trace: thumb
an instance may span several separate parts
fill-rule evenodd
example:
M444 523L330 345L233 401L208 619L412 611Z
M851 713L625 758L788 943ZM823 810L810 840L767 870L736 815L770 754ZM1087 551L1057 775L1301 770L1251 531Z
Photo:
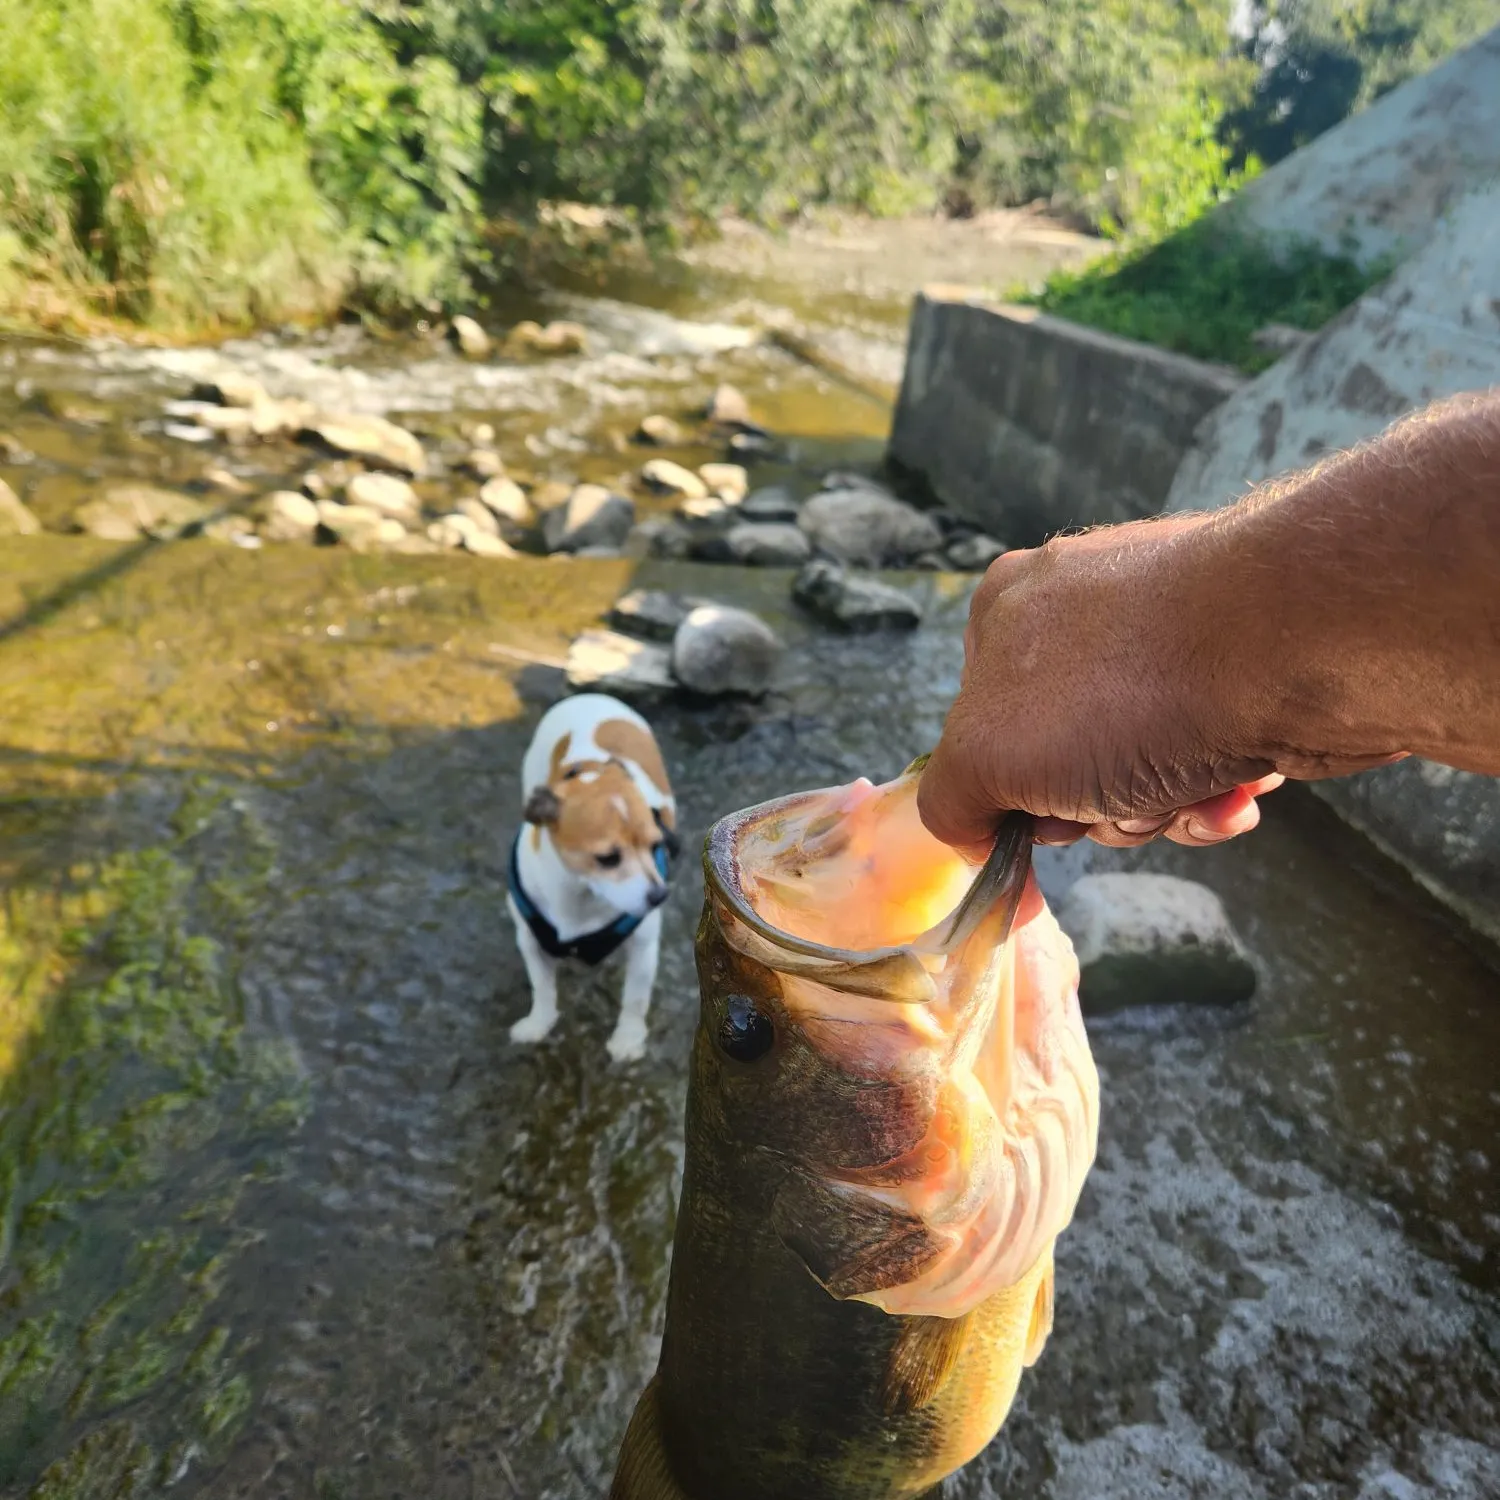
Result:
M993 845L996 826L1002 810L984 795L970 768L972 761L954 743L954 736L947 730L922 772L917 790L917 809L924 826L934 837L958 850L969 862L982 863Z

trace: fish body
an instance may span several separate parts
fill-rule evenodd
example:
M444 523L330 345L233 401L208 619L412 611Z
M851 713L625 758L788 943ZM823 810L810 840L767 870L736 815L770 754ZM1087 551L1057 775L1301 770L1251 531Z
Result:
M1024 1368L1039 1356L1052 1325L1053 1241L1069 1220L1097 1142L1097 1081L1076 1003L1077 964L1021 860L990 910L959 924L942 922L976 885L974 870L924 832L915 811L915 775L876 789L866 782L753 808L716 826L705 850L707 893L696 946L703 1007L691 1057L685 1162L660 1363L627 1429L610 1500L914 1500L978 1454L1004 1423ZM963 928L951 949L929 937Z

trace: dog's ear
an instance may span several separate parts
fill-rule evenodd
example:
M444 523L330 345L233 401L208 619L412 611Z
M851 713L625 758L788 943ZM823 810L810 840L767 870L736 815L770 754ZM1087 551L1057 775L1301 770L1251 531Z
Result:
M526 822L540 826L555 824L560 816L561 804L556 794L549 785L544 784L536 787L529 795L525 804L523 815Z

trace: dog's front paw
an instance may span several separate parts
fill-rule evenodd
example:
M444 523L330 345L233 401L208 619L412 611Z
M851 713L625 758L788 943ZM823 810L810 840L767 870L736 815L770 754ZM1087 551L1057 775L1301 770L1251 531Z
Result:
M638 1060L644 1055L648 1027L642 1019L621 1019L607 1044L607 1050L612 1060L621 1063Z
M555 1025L557 1019L556 1015L549 1016L532 1013L511 1025L509 1036L513 1043L528 1044L540 1042L548 1035Z

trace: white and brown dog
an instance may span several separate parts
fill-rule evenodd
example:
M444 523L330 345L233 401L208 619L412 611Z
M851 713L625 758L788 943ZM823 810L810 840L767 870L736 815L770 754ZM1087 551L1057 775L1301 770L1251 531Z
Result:
M532 989L531 1012L511 1027L511 1040L526 1044L544 1039L557 1020L557 966L566 957L596 965L622 949L625 969L620 1014L607 1051L618 1062L641 1057L647 1036L646 1020L658 962L662 904L667 896L668 857L677 853L675 802L658 745L645 719L624 704L603 694L571 696L548 711L540 722L522 763L524 822L511 852L509 908Z

